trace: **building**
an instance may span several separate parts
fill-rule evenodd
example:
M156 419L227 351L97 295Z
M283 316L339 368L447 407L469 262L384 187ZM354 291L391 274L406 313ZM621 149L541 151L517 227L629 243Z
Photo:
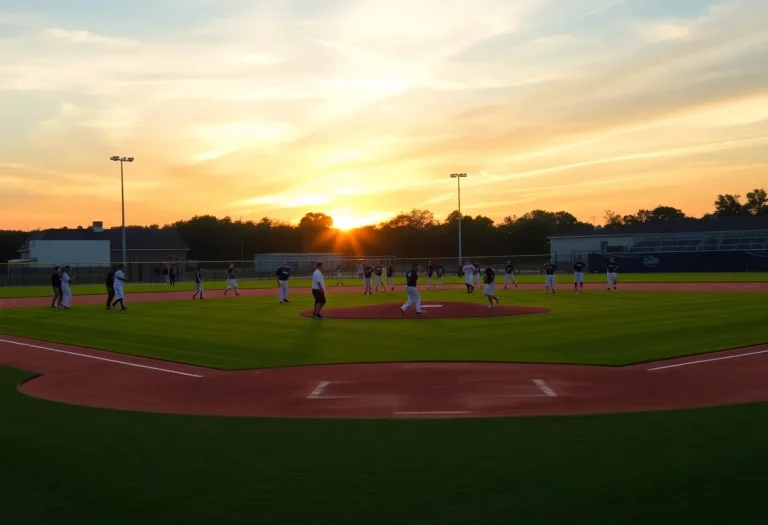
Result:
M656 225L657 231L653 232L653 225L647 225L639 231L623 233L619 230L609 231L598 229L588 234L550 237L551 255L556 262L563 265L569 264L578 256L585 258L591 271L603 271L608 260L613 257L624 272L741 271L768 271L768 229L758 230L714 230L657 232L661 227Z
M9 280L22 281L17 284L36 284L40 276L47 276L51 267L69 265L76 269L83 282L100 282L103 275L116 263L122 262L122 228L104 230L101 222L94 222L92 227L85 229L54 229L32 232L19 249L20 258L8 262ZM151 280L156 264L161 263L183 266L187 259L188 247L175 229L126 228L127 253L131 281Z

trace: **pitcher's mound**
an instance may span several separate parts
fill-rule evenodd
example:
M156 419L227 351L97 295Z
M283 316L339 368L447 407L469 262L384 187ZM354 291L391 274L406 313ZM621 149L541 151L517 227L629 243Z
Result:
M503 316L547 313L549 310L545 308L508 305L497 305L492 308L488 307L487 303L471 302L455 302L442 301L421 303L424 315L417 315L413 305L404 316L400 309L402 303L390 303L362 306L339 308L325 308L321 314L330 319L434 319ZM304 311L299 314L307 318L312 316L312 311Z

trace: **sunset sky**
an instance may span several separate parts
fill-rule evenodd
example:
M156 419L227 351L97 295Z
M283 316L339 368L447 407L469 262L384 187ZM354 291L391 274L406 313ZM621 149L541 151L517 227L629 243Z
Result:
M296 222L307 211L330 213L342 227L379 222L411 208L429 208L441 219L456 207L456 186L450 172L468 172L462 186L462 212L499 219L538 208L570 211L583 220L600 222L606 208L623 214L664 203L697 215L710 211L717 192L742 193L768 183L768 2L764 0L259 0L1 0L0 5L0 229L74 226L100 220L111 226L120 224L119 165L108 160L112 154L137 157L126 169L127 223L161 224L203 213L254 220L267 216Z

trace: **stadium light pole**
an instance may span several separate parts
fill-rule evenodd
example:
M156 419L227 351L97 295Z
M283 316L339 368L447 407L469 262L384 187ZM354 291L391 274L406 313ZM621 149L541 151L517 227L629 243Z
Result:
M110 157L110 161L120 162L121 186L121 196L122 218L122 264L127 264L126 232L125 219L125 208L124 187L123 164L125 162L133 163L134 159L133 157L127 157L114 156Z
M467 177L467 173L454 173L449 176L457 179L458 199L458 210L459 214L458 223L458 260L460 266L462 262L462 227L463 217L461 213L461 205L460 184L460 180Z

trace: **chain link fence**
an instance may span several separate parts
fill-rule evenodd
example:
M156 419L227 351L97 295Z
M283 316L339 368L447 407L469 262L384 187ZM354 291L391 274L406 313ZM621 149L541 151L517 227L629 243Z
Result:
M285 262L292 269L294 278L310 278L317 262L323 262L323 270L326 275L334 277L339 270L347 278L358 277L364 265L369 264L373 266L380 264L385 268L393 266L396 276L402 276L417 262L424 271L430 262L435 268L442 267L446 276L459 276L459 261L457 257L403 258L392 256L359 256L323 255L315 258L300 254L290 254L278 259L262 258L246 261L208 261L152 262L131 263L127 265L127 277L132 283L163 284L170 281L172 268L177 282L194 281L196 269L201 268L205 281L225 280L229 264L234 263L237 270L237 278L241 280L275 279L276 270ZM0 286L49 286L54 266L34 263L0 263ZM463 258L462 262L477 263L482 268L490 266L499 272L505 267L508 261L515 266L519 273L540 273L542 265L550 258L549 254L534 255L518 255L496 256L471 255ZM74 284L100 284L105 282L107 276L116 266L112 263L92 263L88 264L70 264Z

